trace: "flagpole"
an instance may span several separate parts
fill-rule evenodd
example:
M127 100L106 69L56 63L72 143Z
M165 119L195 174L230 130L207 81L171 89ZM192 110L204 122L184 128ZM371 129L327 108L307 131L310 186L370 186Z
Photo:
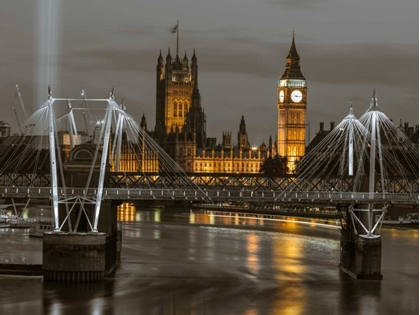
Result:
M177 56L178 54L178 50L179 36L179 20L177 20L177 40L176 51Z

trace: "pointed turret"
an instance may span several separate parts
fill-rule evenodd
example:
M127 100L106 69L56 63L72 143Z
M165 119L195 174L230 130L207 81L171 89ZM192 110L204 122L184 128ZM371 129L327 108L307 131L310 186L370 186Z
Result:
M185 71L189 71L188 61L187 54L187 53L186 50L182 61L182 70Z
M267 147L265 143L264 138L263 141L261 145L259 146L259 150L264 152L267 151Z
M163 59L161 50L159 50L159 56L157 60L159 66L163 65Z
M144 112L143 113L143 117L142 115L140 126L143 130L147 130L147 125L146 118Z
M176 55L173 65L173 69L176 70L182 70L182 63L178 53L177 51Z
M191 100L191 107L200 108L201 106L201 96L198 87L198 80L195 80L194 83L192 95Z
M156 70L157 76L157 82L158 82L164 79L165 75L164 76L165 70L164 72L165 67L164 66L162 54L160 49L159 54L159 56L157 60L157 72Z
M238 147L241 148L246 148L249 146L247 133L246 128L245 120L243 114L241 120L239 127L238 136Z
M281 78L282 79L301 79L305 80L305 78L302 73L300 67L300 58L296 48L295 41L295 36L293 31L292 42L292 43L288 54L286 58L286 63L285 70Z
M192 62L192 64L197 64L197 58L195 52L195 48L193 51L193 55L191 60Z
M171 65L172 61L172 57L170 52L170 48L168 48L168 53L166 57L166 66Z
M246 126L243 114L241 120L239 127L239 133L242 134L246 134Z
M195 48L193 51L193 55L191 61L191 70L192 80L194 81L198 80L198 69L197 58L195 52Z

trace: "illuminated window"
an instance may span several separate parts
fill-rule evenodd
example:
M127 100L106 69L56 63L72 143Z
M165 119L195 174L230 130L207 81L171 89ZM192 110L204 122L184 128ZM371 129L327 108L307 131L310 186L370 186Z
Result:
M176 117L177 117L177 113L178 103L175 101L174 100L173 107L173 116Z
M182 117L182 105L183 107L182 103L180 103L178 109L178 116L181 117Z

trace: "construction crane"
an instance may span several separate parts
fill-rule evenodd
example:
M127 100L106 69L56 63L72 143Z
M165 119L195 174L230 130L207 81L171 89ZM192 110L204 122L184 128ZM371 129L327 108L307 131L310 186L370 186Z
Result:
M28 117L25 107L20 91L18 85L16 85L16 92L15 96L17 97L22 108L23 114L24 112L25 120L29 119L28 118Z
M23 135L21 128L21 127L17 113L15 107L13 107L13 111L14 111L18 126L19 130L21 135Z
M84 100L84 104L86 109L89 123L93 122L92 121L92 118L91 118L89 105L87 101L86 94L87 93L83 90L82 89L81 96L82 96ZM86 119L85 112L83 112L84 119L86 131L89 137L90 130L86 121Z

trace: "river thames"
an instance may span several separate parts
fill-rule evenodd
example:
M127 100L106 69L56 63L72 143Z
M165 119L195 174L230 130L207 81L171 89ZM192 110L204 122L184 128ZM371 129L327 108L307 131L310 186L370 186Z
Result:
M382 228L382 281L355 280L338 269L340 250L339 242L340 234L339 226L318 226L314 224L264 220L238 216L224 217L187 209L167 208L149 208L141 209L126 205L119 213L119 218L123 223L123 241L121 261L114 275L99 283L63 285L44 283L41 276L0 276L0 314L26 315L47 314L55 315L74 314L144 314L148 315L175 314L269 315L388 314L419 314L419 229ZM42 239L29 237L29 230L0 228L0 263L42 264Z

